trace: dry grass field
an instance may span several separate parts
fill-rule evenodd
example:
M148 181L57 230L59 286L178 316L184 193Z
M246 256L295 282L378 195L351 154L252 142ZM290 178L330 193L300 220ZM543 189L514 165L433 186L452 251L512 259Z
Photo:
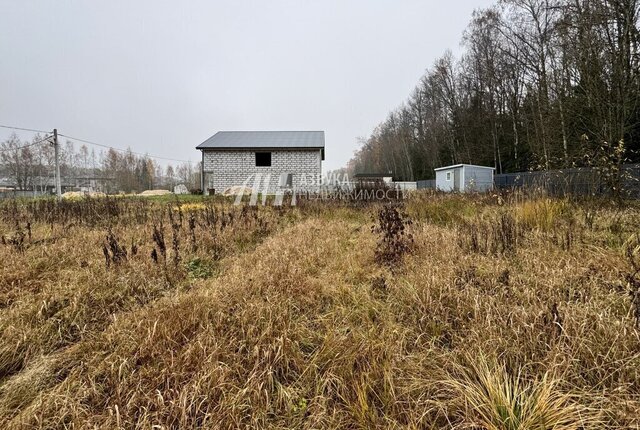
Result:
M297 207L238 207L225 200L104 198L57 202L50 200L4 201L0 205L0 425L2 429L394 428L431 429L543 430L640 428L640 208L634 203L578 202L517 194L468 196L416 194L401 205L300 201Z

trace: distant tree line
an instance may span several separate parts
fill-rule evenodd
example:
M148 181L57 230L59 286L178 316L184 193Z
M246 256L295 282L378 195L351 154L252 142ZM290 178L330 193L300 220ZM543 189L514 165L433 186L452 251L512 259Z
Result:
M393 172L396 177L407 180L433 178L433 168L449 164L468 163L494 166L497 173L569 167L638 160L640 145L640 63L639 0L500 0L495 6L475 12L463 38L464 53L456 60L449 51L433 65L420 80L408 100L395 110L364 140L348 166L350 172Z
M150 189L171 189L178 184L185 184L188 189L196 189L200 186L199 169L189 163L163 165L155 161L151 157L134 154L131 150L119 151L112 149L97 152L83 144L78 147L72 141L68 140L61 144L60 153L60 166L62 182L91 183L97 184L99 191L110 192L138 192ZM36 133L31 141L21 140L16 134L12 134L9 138L0 143L0 179L20 190L29 190L44 191L50 189L54 184L55 159L53 146L48 142L37 143L45 137Z

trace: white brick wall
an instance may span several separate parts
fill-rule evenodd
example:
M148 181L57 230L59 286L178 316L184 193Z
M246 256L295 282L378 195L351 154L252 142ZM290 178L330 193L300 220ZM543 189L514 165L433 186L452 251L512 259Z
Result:
M293 184L296 189L304 191L315 191L311 181L317 181L321 174L321 155L320 150L277 150L271 151L271 167L256 167L255 162L255 151L240 150L236 151L228 150L206 150L204 154L205 189L214 188L217 193L221 193L227 188L232 186L241 185L251 176L248 186L252 188L256 173L261 173L264 178L267 174L271 174L269 186L269 193L275 193L278 188L281 173L291 173L293 177Z

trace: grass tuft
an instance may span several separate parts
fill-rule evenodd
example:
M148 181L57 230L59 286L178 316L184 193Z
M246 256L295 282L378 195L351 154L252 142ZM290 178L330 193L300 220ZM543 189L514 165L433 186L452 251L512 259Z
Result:
M482 355L476 358L467 358L469 365L457 365L455 374L445 383L450 386L459 397L457 413L467 426L492 430L576 430L597 428L603 424L597 413L577 403L578 398L559 389L559 381L547 372L533 381L527 381L520 370L513 373L508 371L504 365L500 366L492 363Z
M569 202L564 200L545 198L525 201L516 207L516 219L524 226L531 229L538 229L544 231L549 231L560 222L572 216L572 209Z

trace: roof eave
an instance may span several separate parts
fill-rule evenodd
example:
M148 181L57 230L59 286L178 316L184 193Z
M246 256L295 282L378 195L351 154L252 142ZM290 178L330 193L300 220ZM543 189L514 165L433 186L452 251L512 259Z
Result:
M285 146L263 147L205 147L198 145L195 149L202 150L248 150L252 151L283 150L321 150L324 152L325 146L313 146L295 147Z
M463 167L474 167L488 169L495 170L495 168L494 167L475 165L462 163L462 164L451 165L438 168L434 168L434 171L439 171L446 170Z

